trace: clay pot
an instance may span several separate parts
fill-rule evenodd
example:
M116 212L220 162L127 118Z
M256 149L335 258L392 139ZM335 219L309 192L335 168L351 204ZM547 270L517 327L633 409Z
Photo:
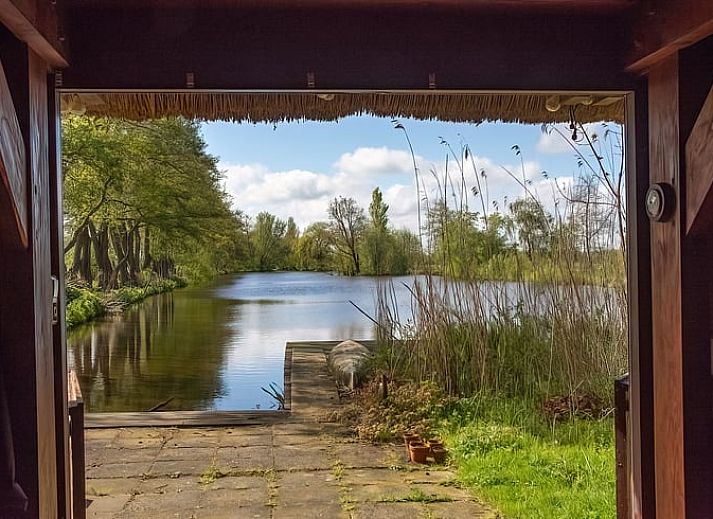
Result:
M427 443L428 443L429 447L433 448L436 447L443 447L443 443L439 440L434 438L435 439L429 439Z
M419 436L419 435L411 433L407 433L403 434L404 443L407 449L408 449L410 443L413 442L420 442L421 440Z
M409 445L410 460L415 463L419 463L424 464L427 462L427 459L430 449L428 446L421 442L411 442Z
M442 446L431 446L431 453L434 459L435 463L439 464L443 464L445 462L447 455L447 450Z

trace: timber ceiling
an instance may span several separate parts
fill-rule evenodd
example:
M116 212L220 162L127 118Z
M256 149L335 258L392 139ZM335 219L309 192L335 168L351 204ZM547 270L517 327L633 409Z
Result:
M238 8L252 7L267 8L369 8L373 7L382 8L394 7L417 8L455 8L460 10L495 11L517 10L529 12L555 10L560 12L577 13L591 12L606 13L615 13L625 11L637 6L641 0L65 0L64 4L70 7L131 8L149 9Z

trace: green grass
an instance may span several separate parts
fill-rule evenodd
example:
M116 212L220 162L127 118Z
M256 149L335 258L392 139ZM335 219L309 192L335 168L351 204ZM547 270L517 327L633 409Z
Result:
M597 419L572 418L558 423L549 422L533 403L514 400L500 400L492 398L461 399L443 423L443 436L458 470L459 480L486 502L510 519L522 518L563 519L578 518L615 518L615 463L613 422L611 418Z

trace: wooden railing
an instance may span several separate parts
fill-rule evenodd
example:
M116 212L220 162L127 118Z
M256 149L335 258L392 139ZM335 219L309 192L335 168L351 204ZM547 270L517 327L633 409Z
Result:
M84 405L80 387L75 372L71 370L68 375L68 401L70 428L70 448L72 495L72 519L85 519L86 515L85 461L84 422Z
M616 493L617 515L618 519L629 519L629 485L630 469L628 451L627 445L629 433L629 374L617 379L614 384L615 408L615 428L616 434L615 438L616 452L615 456L616 460Z

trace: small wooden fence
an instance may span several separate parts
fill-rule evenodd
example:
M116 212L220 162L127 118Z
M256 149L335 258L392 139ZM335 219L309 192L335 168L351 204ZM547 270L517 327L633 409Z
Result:
M68 396L70 443L71 475L72 501L72 519L85 519L86 515L85 461L84 422L84 405L80 387L75 372L71 370L68 375Z

